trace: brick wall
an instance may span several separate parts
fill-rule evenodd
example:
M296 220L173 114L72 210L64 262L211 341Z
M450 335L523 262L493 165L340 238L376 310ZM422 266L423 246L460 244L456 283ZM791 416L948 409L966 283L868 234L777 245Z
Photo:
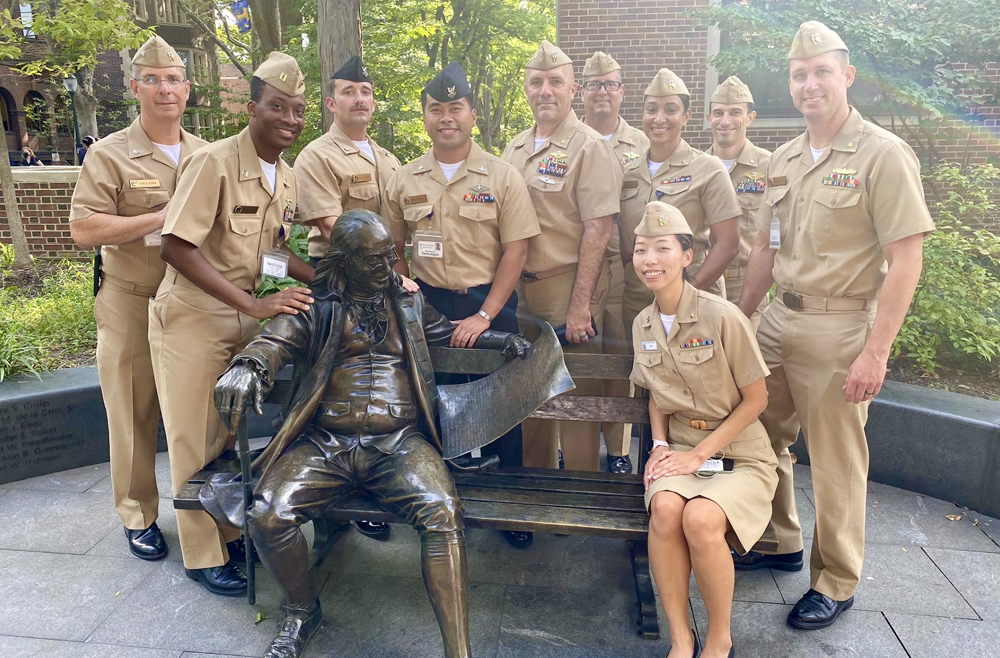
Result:
M68 218L71 199L80 170L75 167L43 167L20 168L14 167L14 175L16 194L22 221L24 225L31 254L40 258L63 258L84 259L89 258L89 252L80 250L74 245L70 235ZM12 242L5 205L0 202L0 241L8 245Z

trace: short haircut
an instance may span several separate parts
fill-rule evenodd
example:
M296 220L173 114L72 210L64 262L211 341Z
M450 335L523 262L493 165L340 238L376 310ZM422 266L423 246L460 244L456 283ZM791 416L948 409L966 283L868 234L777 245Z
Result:
M838 50L833 52L835 52L839 61L841 62L843 68L846 69L846 67L850 65L850 58L848 50Z
M266 83L261 79L256 76L252 76L250 83L250 101L259 102L262 96L264 87Z

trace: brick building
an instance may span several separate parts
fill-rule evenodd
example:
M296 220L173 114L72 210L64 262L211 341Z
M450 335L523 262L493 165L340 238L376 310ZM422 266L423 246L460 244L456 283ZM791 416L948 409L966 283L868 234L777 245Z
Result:
M627 87L621 114L634 126L641 127L641 93L660 67L668 67L685 81L692 94L693 117L684 130L684 138L696 148L707 148L712 140L707 121L707 97L719 83L719 74L706 64L707 59L718 52L726 40L718 29L702 27L691 15L692 8L721 0L558 0L557 29L559 45L575 63L578 77L586 60L596 49L608 52L621 64ZM758 146L772 150L802 132L805 123L791 104L785 76L744 77L754 93L758 117L747 133ZM953 120L941 126L938 147L945 158L974 163L1000 159L1000 107L977 108L972 120ZM1000 81L1000 63L987 73ZM852 92L863 91L858 84Z
M0 111L7 150L14 162L20 162L20 148L31 147L47 164L53 161L53 152L58 153L62 162L72 164L74 147L71 115L68 107L68 96L60 81L48 82L25 77L10 71L19 62L0 62ZM175 47L187 66L187 76L192 82L192 92L184 122L185 127L197 134L204 128L211 128L214 120L211 114L212 98L207 89L219 86L219 73L215 45L182 9L179 0L130 0L137 24L143 27L156 26L156 32ZM135 115L134 101L128 91L132 50L119 52L102 52L94 74L95 91L100 104L97 116L99 137L126 127ZM30 0L0 0L0 11L7 9L25 25L26 40L22 48L22 61L37 59L49 51L43 38L35 38L30 29L33 8L41 4Z

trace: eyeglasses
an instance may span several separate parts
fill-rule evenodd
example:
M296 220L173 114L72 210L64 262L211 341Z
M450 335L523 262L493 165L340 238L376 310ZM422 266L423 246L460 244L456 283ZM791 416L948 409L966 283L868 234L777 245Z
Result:
M161 78L153 75L149 75L136 79L140 84L146 87L155 88L159 88L161 84L165 82L170 88L174 88L186 83L185 79L178 77Z
M598 92L602 87L610 92L618 91L623 85L623 83L619 81L588 81L584 83L585 90L593 92Z

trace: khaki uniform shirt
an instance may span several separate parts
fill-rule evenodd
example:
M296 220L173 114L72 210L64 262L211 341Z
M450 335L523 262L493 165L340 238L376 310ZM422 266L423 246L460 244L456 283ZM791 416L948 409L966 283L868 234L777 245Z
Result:
M766 168L771 156L771 152L756 146L748 139L729 174L732 184L736 191L742 212L739 224L740 252L725 273L726 278L741 279L745 276L745 272L750 252L758 234L757 215L766 186Z
M390 180L385 189L383 205L395 242L412 239L411 273L432 286L454 290L492 283L503 254L503 244L539 235L539 224L526 187L517 169L473 143L468 158L448 182L431 150L399 170Z
M90 148L81 170L72 201L69 221L87 218L98 213L127 217L133 217L158 211L173 196L177 177L177 167L168 156L152 144L137 118L129 127L105 137ZM166 265L160 258L158 245L146 246L143 237L128 243L101 247L104 274L154 291L163 277ZM182 130L180 161L208 143Z
M296 207L297 187L292 169L279 156L276 167L275 190L273 194L262 169L247 127L238 134L214 143L200 150L182 164L174 200L169 210L163 231L164 235L174 235L196 246L206 258L226 279L243 290L252 291L262 282L261 264L264 251L272 249L276 246L282 222L291 222ZM172 266L167 267L168 278L175 272Z
M725 167L718 158L693 148L683 139L651 179L648 166L649 150L644 151L641 157L626 166L622 191L622 212L619 222L622 243L631 251L634 244L634 230L643 219L647 203L658 200L676 207L681 211L694 233L694 260L688 269L691 274L696 273L711 246L709 227L713 224L741 216L740 204Z
M306 146L295 159L294 170L299 186L299 220L305 222L329 216L339 216L348 210L360 208L372 211L384 216L381 206L381 193L391 176L401 165L393 154L369 139L375 157L374 162L334 123L329 131ZM327 252L328 246L318 227L312 227L309 234L308 253L310 257L322 258Z
M909 236L933 231L934 225L924 200L919 163L912 149L901 138L866 121L854 108L820 161L814 163L807 132L780 147L773 154L767 171L768 183L758 217L758 230L768 232L775 218L780 228L780 244L775 257L773 272L775 282L787 290L814 297L877 299L888 267L881 246Z
M614 215L620 211L619 196L622 181L621 167L612 150L602 136L578 120L572 111L538 150L534 146L535 127L530 128L513 139L502 156L504 160L514 165L524 178L537 215L541 234L530 241L525 271L536 274L577 263L584 221Z
M714 295L695 289L690 283L685 283L674 323L668 337L664 330L656 301L638 314L632 328L635 359L630 378L634 383L650 391L657 407L663 413L681 413L689 417L712 421L725 419L743 399L739 389L766 377L769 373L748 320L736 306Z
M619 118L618 126L608 142L619 159L623 168L640 158L642 153L649 148L649 140L642 131L630 126L623 118ZM616 225L613 230L608 246L607 257L612 258L620 255L620 238L617 224L619 219L615 217Z

